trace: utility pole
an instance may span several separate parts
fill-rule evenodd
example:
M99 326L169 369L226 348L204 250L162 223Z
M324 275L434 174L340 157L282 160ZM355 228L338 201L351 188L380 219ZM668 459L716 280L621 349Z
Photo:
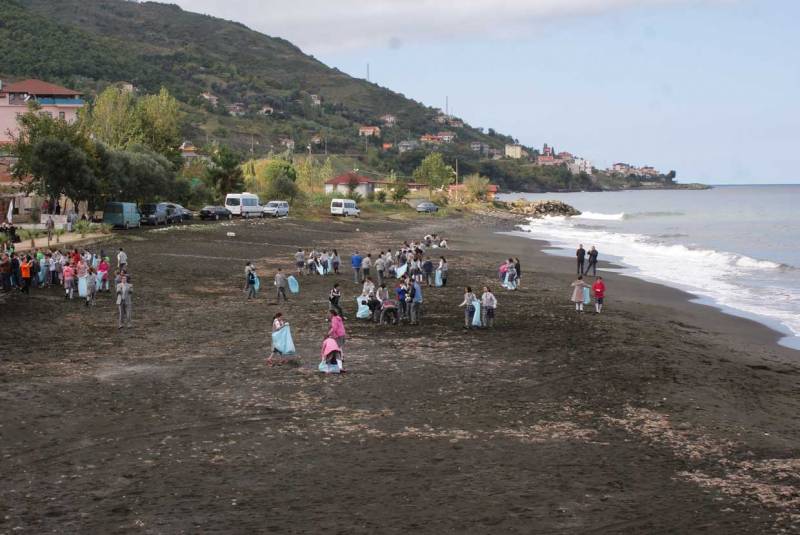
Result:
M370 79L370 65L371 64L367 63L366 70L366 79L369 83Z
M445 115L448 116L449 116L449 96L446 96L446 104Z

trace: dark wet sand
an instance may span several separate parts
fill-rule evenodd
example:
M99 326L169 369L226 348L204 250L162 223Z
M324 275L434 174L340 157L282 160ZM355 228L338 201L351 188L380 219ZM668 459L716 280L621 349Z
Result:
M541 243L493 233L509 225L486 217L446 220L330 222L258 221L194 230L132 233L125 238L135 282L134 329L117 332L111 297L103 295L93 310L65 300L55 289L5 297L0 305L3 346L0 350L0 453L2 457L0 533L137 533L764 533L797 531L800 496L798 352L775 346L776 334L758 324L690 303L682 292L609 273L606 313L577 315L568 300L573 261L541 254ZM305 277L300 297L280 307L291 322L303 365L267 368L268 329L274 306L268 280L278 265L289 269L295 247L337 247L344 257L354 248L376 251L425 234L438 229L449 237L450 282L447 288L425 290L426 313L424 326L382 327L348 320L347 376L331 377L314 373L325 325L327 289L335 278ZM495 267L510 254L523 261L523 290L511 294L495 287L499 302L496 330L464 332L460 286L495 284ZM256 259L266 284L258 300L247 303L241 290L244 259ZM354 317L355 286L348 270L341 277L347 311Z

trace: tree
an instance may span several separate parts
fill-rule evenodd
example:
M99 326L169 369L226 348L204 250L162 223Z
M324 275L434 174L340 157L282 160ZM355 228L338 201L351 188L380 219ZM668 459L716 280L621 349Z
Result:
M296 182L300 190L310 193L319 193L322 189L322 182L320 179L320 168L314 159L309 157L302 160L295 166L296 174Z
M467 194L468 200L480 201L485 199L488 192L490 183L488 179L477 174L473 174L465 178L464 183L464 188Z
M429 185L429 194L432 195L435 190L438 190L452 183L455 175L454 169L445 163L441 153L435 152L428 155L414 171L413 176L415 181Z
M180 155L178 150L181 142L180 131L181 114L178 101L170 95L169 91L162 87L158 95L148 95L138 100L135 112L141 143L176 163L180 163Z
M240 191L244 188L244 183L243 172L241 168L241 157L226 146L221 146L212 154L210 164L206 170L206 179L216 190L218 196L221 197L228 193Z
M29 169L32 175L40 180L35 185L39 193L49 198L59 198L62 194L75 201L85 200L97 193L97 182L86 152L66 141L52 137L45 137L37 142L32 148L29 161Z
M295 182L286 176L282 174L271 181L266 191L267 198L272 199L286 200L291 203L294 202L298 192L298 188Z
M392 198L395 203L400 203L404 201L408 196L410 192L409 188L403 183L398 183L394 188L392 194Z
M319 171L319 180L322 185L327 181L335 177L335 170L332 162L330 157L328 157Z
M99 95L86 115L87 124L95 139L114 149L126 148L131 145L142 142L141 124L137 115L137 103L133 94L118 87L111 86L107 88Z

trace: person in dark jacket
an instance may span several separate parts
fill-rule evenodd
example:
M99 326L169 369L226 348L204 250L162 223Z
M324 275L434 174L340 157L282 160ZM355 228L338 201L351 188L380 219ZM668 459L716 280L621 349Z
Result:
M584 271L584 268L586 252L581 243L576 251L577 265L577 275L583 275Z

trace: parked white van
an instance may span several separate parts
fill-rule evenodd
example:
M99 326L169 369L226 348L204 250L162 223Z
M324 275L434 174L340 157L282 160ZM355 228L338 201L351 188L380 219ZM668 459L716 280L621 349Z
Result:
M360 212L355 201L348 199L332 199L330 207L330 211L331 215L340 215L345 217L350 216L359 216Z
M240 194L227 194L225 200L225 206L233 215L237 215L244 218L255 217L263 217L262 210L260 205L258 195L245 192Z
M267 204L263 206L263 215L271 217L281 217L288 216L290 208L288 202L284 201L273 201L268 202Z

